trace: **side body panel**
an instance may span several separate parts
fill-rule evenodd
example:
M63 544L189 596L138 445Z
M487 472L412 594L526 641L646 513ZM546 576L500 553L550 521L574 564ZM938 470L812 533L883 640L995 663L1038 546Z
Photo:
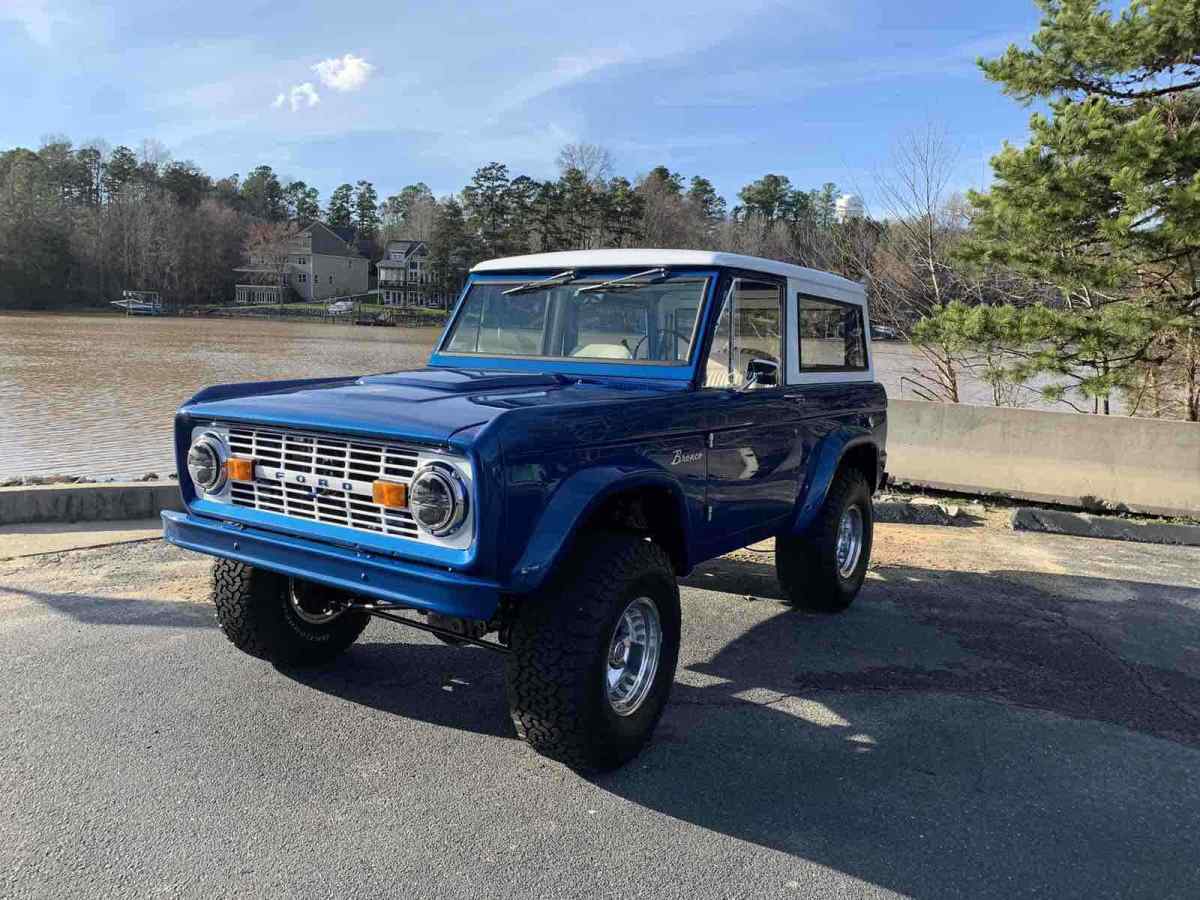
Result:
M685 569L694 563L694 536L703 518L705 495L704 431L705 417L701 395L685 389L612 403L552 410L536 406L497 421L495 430L504 460L507 500L499 566L510 573L521 590L535 586L553 566L589 513L616 491L655 486L672 499L684 529Z
M797 386L791 390L803 410L802 435L803 453L806 459L805 474L789 526L791 533L802 533L811 523L823 504L829 488L846 453L857 447L870 447L875 452L876 468L873 482L877 488L886 462L885 446L887 397L882 386L874 383L861 382L841 385L831 384Z

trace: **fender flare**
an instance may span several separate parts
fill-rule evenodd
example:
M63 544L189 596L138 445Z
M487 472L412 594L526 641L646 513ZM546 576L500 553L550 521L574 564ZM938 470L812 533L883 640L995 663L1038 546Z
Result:
M790 534L800 534L807 530L823 507L830 488L847 452L859 446L870 445L879 450L871 431L864 428L842 428L827 435L819 441L810 456L809 464L806 468L805 480L790 528Z
M523 554L512 570L509 586L514 593L526 593L539 587L559 563L574 541L583 522L610 497L627 490L648 487L667 489L675 501L682 533L680 543L685 557L689 556L691 525L684 493L678 480L657 469L632 470L616 466L595 466L575 473L566 479L552 495L528 540Z

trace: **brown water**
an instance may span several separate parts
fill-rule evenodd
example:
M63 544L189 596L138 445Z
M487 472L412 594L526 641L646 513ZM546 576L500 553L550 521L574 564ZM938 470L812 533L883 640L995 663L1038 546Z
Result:
M433 328L376 328L219 319L34 316L0 316L0 480L17 475L84 474L96 477L136 477L152 471L163 476L173 472L172 421L175 409L203 386L219 383L373 373L423 365L440 330Z
M0 315L0 480L20 475L72 474L104 478L138 477L151 471L164 477L174 471L171 424L175 408L202 387L217 383L374 373L422 366L440 330L433 328L372 328L247 320ZM877 373L891 397L912 396L899 381L918 361L909 345L882 342L875 347ZM987 403L991 397L985 384L967 386L968 402Z

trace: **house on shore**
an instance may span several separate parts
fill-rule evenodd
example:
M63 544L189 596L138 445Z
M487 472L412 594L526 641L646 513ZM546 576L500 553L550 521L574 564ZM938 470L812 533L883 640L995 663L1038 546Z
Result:
M298 234L272 258L255 258L235 270L247 276L246 283L237 283L235 299L238 304L270 304L304 301L317 301L366 293L369 289L369 261L354 233L333 229L321 222L314 222Z
M445 298L436 291L429 265L429 251L426 242L418 240L395 240L389 242L380 261L376 264L378 288L384 305L396 307L423 307L446 308Z

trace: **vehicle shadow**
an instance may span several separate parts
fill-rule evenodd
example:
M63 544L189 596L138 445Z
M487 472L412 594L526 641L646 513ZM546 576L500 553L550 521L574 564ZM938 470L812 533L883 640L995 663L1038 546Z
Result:
M1055 896L1194 895L1200 887L1200 835L1186 823L1200 819L1200 794L1191 775L1200 765L1200 591L1133 582L1009 571L983 575L902 567L877 569L856 606L843 616L812 616L781 609L682 670L655 744L635 765L593 780L612 793L683 821L810 860L904 894L1000 897L1037 893ZM757 597L778 597L769 565L721 559L698 569L685 584Z
M700 568L683 585L759 598L743 616L715 613L685 636L685 655L670 704L651 747L628 767L590 779L603 791L693 825L807 860L905 894L999 897L1038 893L1060 896L1129 895L1181 896L1200 891L1200 790L1193 775L1200 765L1200 591L1133 582L1009 572L980 575L895 566L876 569L859 602L843 616L810 616L761 598L777 597L769 564L723 559ZM482 651L445 648L417 637L418 643L362 643L333 667L287 674L309 686L396 715L493 736L512 736L504 707L503 660ZM732 601L691 593L685 607Z
M490 736L516 737L506 710L503 658L495 653L477 648L453 648L433 641L415 631L410 633L411 642L398 643L361 640L332 664L310 668L278 667L280 672L299 683L346 700L390 714ZM389 623L376 623L377 628L400 628Z

